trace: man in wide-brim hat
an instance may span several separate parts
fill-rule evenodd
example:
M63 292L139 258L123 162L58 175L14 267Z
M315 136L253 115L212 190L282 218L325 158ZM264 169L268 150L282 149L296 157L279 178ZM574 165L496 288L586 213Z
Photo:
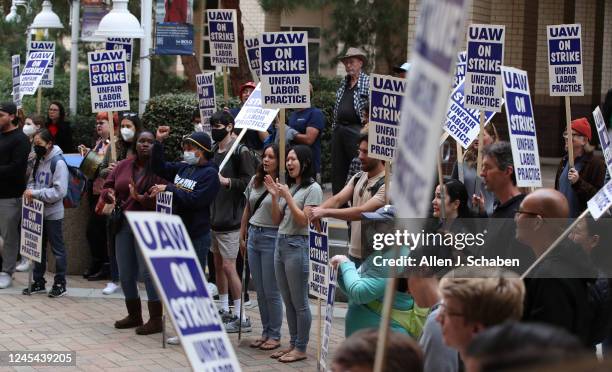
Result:
M368 113L369 87L369 76L362 71L367 62L367 57L364 51L358 48L351 47L340 59L344 65L347 75L336 92L336 102L334 108L332 142L332 191L334 195L344 188L351 160L357 155L359 132L367 120Z

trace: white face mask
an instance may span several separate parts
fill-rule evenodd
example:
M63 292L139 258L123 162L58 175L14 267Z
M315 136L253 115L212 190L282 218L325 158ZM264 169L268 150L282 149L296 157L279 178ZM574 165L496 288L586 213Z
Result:
M120 133L121 131L121 135L124 141L130 141L133 139L135 132L135 131L130 128L121 128Z
M37 132L37 128L34 125L30 124L25 124L22 129L24 134L28 136L31 136Z
M185 151L183 155L183 159L186 163L190 165L194 165L198 163L199 159L198 158L195 154L194 152L186 151Z

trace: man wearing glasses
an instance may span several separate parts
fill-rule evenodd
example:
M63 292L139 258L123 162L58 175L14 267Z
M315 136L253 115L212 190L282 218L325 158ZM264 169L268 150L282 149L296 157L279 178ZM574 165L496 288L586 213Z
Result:
M361 245L361 215L365 212L373 212L385 205L385 187L384 183L385 171L384 161L368 157L368 133L362 133L359 139L359 156L362 171L353 176L340 192L328 199L318 207L312 208L309 218L313 222L322 218L327 217L351 221L349 257L358 268L363 260ZM351 200L351 208L339 208Z
M593 347L590 333L592 326L592 310L590 306L588 285L595 282L597 274L583 249L566 238L539 262L525 279L526 293L523 320L527 321L542 322L564 328L582 340L586 346ZM515 220L517 225L516 234L517 239L531 248L536 257L541 257L544 253L560 235L567 226L569 207L566 198L558 191L551 189L539 189L524 198L516 214Z
M515 273L501 269L470 267L453 270L440 280L439 288L442 298L439 309L437 319L441 326L444 343L448 346L457 350L463 360L467 348L474 337L485 329L502 323L506 321L519 320L523 313L523 304L525 293L525 288L523 282Z
M575 120L571 122L572 138L572 144L574 159L574 166L570 167L567 154L562 158L557 171L555 183L555 189L561 192L567 199L569 206L569 217L574 218L579 216L587 207L587 203L597 192L603 186L606 173L606 168L604 160L601 156L594 154L594 147L590 145L592 134L591 128L587 118L583 117ZM568 151L568 135L564 132L565 150Z

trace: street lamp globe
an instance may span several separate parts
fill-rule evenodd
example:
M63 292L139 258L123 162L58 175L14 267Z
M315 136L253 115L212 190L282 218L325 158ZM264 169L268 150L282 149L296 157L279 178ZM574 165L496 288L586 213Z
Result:
M137 38L144 38L144 32L137 18L128 11L128 0L113 0L113 9L106 15L102 18L96 31L95 36L107 38L112 37Z
M49 0L45 0L42 5L42 9L40 13L36 15L30 27L34 29L60 29L64 27L61 22L57 14L53 12L51 3Z

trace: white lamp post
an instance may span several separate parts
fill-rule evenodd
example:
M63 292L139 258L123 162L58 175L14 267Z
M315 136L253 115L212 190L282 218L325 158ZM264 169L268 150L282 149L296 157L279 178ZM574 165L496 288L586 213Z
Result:
M49 0L45 0L42 5L42 9L40 13L35 17L29 28L36 29L51 29L55 28L60 29L64 27L61 22L57 14L53 12L51 3Z
M76 115L77 111L78 65L78 50L80 12L80 0L73 0L71 7L71 40L70 63L70 75L69 98L69 110L72 115Z
M113 9L106 15L102 18L94 35L106 38L113 37L138 38L144 38L144 32L137 18L128 11L128 0L113 0Z

